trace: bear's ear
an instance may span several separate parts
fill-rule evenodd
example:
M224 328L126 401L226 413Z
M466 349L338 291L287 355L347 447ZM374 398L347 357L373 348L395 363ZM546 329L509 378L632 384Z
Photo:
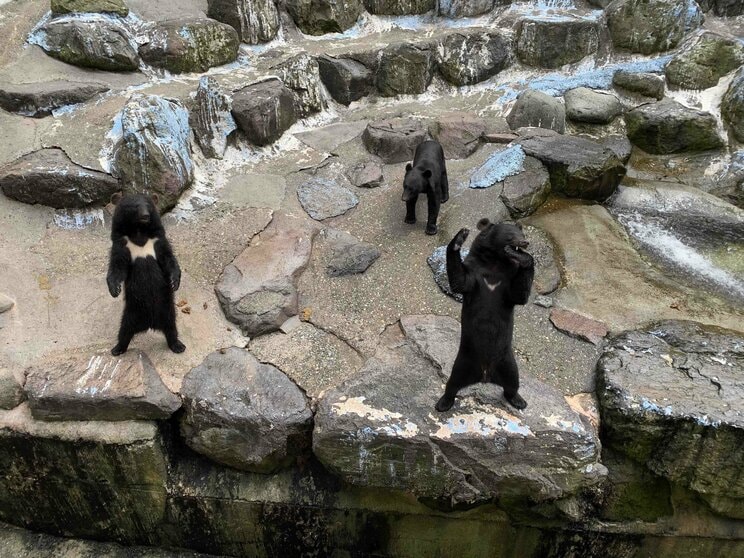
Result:
M482 231L486 228L491 224L490 220L487 218L482 218L477 224L477 230Z
M406 173L410 172L412 169L413 168L411 163L407 163L406 168Z
M153 193L151 196L151 198L156 207L157 207L159 203L159 199L160 199L157 193Z
M431 178L432 174L431 170L427 169L422 173L422 176L427 179Z
M111 204L116 205L120 202L124 195L120 192L116 192L111 196L110 200Z

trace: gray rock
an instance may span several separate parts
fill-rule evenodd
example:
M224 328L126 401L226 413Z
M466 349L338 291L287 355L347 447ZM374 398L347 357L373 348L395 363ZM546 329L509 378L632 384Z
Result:
M632 151L632 144L626 136L622 135L610 135L602 137L597 140L600 144L612 150L623 163L627 164L630 158Z
M29 84L6 84L0 85L0 107L8 111L32 117L42 117L50 115L52 111L61 107L85 102L101 93L108 91L109 87L103 84L93 83L83 83L60 80Z
M524 159L522 172L508 177L500 184L500 196L513 219L519 219L531 215L546 201L551 190L550 176L546 168L539 160L529 156Z
M487 129L486 121L468 113L459 113L443 116L428 126L430 135L442 145L446 159L465 159L474 153L481 144L482 138Z
M520 93L507 118L507 122L512 129L524 127L539 127L554 130L562 134L565 129L565 109L563 103L558 99L536 90L527 90Z
M705 89L716 86L720 78L738 68L744 64L744 47L739 40L724 37L715 33L707 32L699 36L689 47L673 57L665 70L668 83L685 89Z
M9 369L0 367L0 409L6 410L15 408L22 403L25 398L22 386L17 382L13 374Z
M180 399L164 385L157 370L144 352L135 349L114 358L107 350L99 350L92 353L62 354L47 357L27 369L24 388L33 417L38 420L53 421L95 421L166 420L181 407Z
M310 448L313 417L304 394L284 373L270 365L260 363L246 350L232 347L214 352L207 356L203 363L190 371L183 380L181 391L185 411L180 423L180 431L187 444L194 450L217 462L242 470L263 473L270 473L290 465Z
M321 82L318 61L306 53L300 53L277 65L272 68L287 87L294 92L295 100L295 112L299 118L304 118L310 115L324 110L327 106L321 90Z
M390 46L384 49L381 54L376 76L376 88L380 95L387 97L399 95L414 95L424 93L432 80L434 67L434 56L429 46L404 43Z
M534 300L533 303L538 306L545 308L551 308L553 305L553 300L551 297L544 295L537 295Z
M469 187L475 189L491 188L493 186L504 181L507 177L516 175L524 170L525 154L519 145L511 145L503 149L495 151L487 158L485 162L472 172L469 181Z
M312 178L299 186L297 190L297 196L304 210L314 219L319 221L344 214L359 203L358 197L351 191L334 180L322 178Z
M236 92L233 97L233 108L232 113L240 129L251 143L259 146L268 145L279 139L284 132L296 121L297 117L295 106L295 99L293 94L278 78L250 85Z
M427 138L427 129L422 121L410 118L394 118L392 119L373 122L368 124L362 135L363 143L369 152L381 158L385 164L396 163L412 160L416 147Z
M351 102L356 101L368 95L374 87L374 74L364 65L354 60L342 58L336 58L324 55L317 59L321 80L335 101L348 106Z
M303 33L311 35L321 35L327 33L343 32L353 26L356 22L363 9L361 0L287 0L286 7L298 27Z
M470 85L483 81L495 75L504 69L510 61L511 49L510 41L506 39L498 32L472 34L454 33L448 35L439 41L436 48L436 60L440 71L445 80L457 86Z
M313 239L317 231L287 218L275 218L270 226L225 268L218 281L215 291L226 316L230 321L239 325L244 334L252 337L278 330L285 321L298 313L298 295L295 283L306 267L310 258Z
M334 277L346 275L363 273L378 259L381 253L379 249L369 243L363 242L349 234L339 231L329 231L328 236L331 247L331 258L328 263L327 268L328 275Z
M558 260L554 246L554 242L548 234L541 229L530 225L523 226L525 236L529 242L528 252L533 256L535 263L535 273L533 285L533 291L541 295L553 293L560 286L562 277L558 264Z
M665 90L664 85L664 79L660 76L651 73L633 72L622 70L617 70L613 76L613 84L618 87L647 97L651 97L659 100L663 99Z
M583 315L576 312L560 308L553 308L550 313L550 321L558 330L570 336L587 341L595 345L600 345L608 332L607 326L603 323Z
M611 0L588 0L588 3L593 6L604 9L605 8L613 1Z
M439 2L438 7L438 12L440 16L452 18L461 18L479 16L489 12L494 8L495 0L444 0Z
M347 177L352 184L357 187L374 188L378 187L382 184L383 178L383 167L379 162L373 161L366 161L358 164L351 168L347 173Z
M632 143L649 153L660 154L701 151L718 148L724 145L717 131L717 124L714 116L709 113L689 108L671 99L665 99L661 101L642 105L626 113L625 118L628 137Z
M73 13L106 13L115 14L124 17L128 16L129 10L123 0L51 0L51 8L52 14L57 15Z
M433 406L442 392L442 376L447 375L460 339L453 319L428 316L411 316L401 319L406 334L396 325L387 330L377 352L356 375L337 388L329 390L319 398L313 435L313 451L324 466L348 483L371 488L406 491L425 501L454 506L487 502L495 498L506 500L528 497L538 503L569 496L600 481L607 471L599 462L599 441L596 433L566 402L559 392L529 377L523 377L521 392L529 404L525 411L516 412L503 401L500 388L493 385L480 385L463 390L453 409L446 413L435 413Z
M463 302L463 298L462 294L453 292L450 286L446 268L446 245L437 247L427 259L427 263L432 271L435 282L442 292L459 302ZM470 251L464 247L461 251L461 257L464 259Z
M46 205L57 208L80 208L94 204L102 205L108 202L112 194L120 188L118 181L110 175L84 168L72 162L62 149L50 148L30 153L0 168L0 188L6 196L25 203Z
M205 76L200 79L195 99L196 105L190 114L189 121L197 142L206 157L211 158L222 159L227 148L229 139L237 129L237 125L231 113L232 105L230 98L223 93L215 78Z
M531 17L520 20L517 24L516 52L520 61L527 65L545 68L557 68L570 63L576 62L597 51L599 44L599 21L592 19L581 19L570 17Z
M364 0L364 6L369 13L377 15L413 15L422 14L434 10L436 6L435 0Z
M717 16L736 16L744 14L744 3L740 0L708 0L699 3L706 8L712 10Z
M605 124L609 123L622 113L623 109L621 103L613 94L596 91L583 87L567 91L564 95L566 115L572 121L596 124Z
M15 303L10 297L0 292L0 314L4 313L12 309Z
M280 26L280 17L274 0L207 0L208 6L207 13L209 17L232 26L238 33L242 42L249 44L256 44L273 40L277 36Z
M735 75L726 92L723 97L721 104L721 113L723 121L728 125L729 129L735 138L740 142L744 142L744 68L741 68Z

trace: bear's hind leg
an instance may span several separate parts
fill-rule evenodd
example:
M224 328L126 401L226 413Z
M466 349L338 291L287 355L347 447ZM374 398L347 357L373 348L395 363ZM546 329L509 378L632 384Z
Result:
M176 317L174 304L171 300L162 320L161 328L166 338L167 344L170 350L175 353L181 353L185 351L186 347L179 339L176 323Z
M436 404L435 407L437 411L442 412L449 410L454 403L456 394L463 388L478 382L482 377L482 373L479 373L479 368L476 362L462 356L462 354L458 353L449 379L446 385L445 392Z
M527 402L518 394L519 384L518 366L514 357L511 353L498 365L498 370L494 370L489 376L493 382L502 385L505 399L516 409L521 410L527 407Z
M121 322L118 335L118 340L116 346L111 349L111 354L117 356L126 352L133 336L141 330L137 327L136 320L134 320L132 316L127 314L126 307Z

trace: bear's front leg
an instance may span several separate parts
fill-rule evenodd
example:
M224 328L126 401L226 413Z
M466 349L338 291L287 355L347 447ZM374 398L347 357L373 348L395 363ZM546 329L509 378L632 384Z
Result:
M416 224L416 210L417 196L406 201L406 214L404 222L408 224Z
M435 192L431 191L427 194L428 198L428 212L427 225L425 231L426 235L435 235L437 232L437 221L440 208L440 200L438 195Z

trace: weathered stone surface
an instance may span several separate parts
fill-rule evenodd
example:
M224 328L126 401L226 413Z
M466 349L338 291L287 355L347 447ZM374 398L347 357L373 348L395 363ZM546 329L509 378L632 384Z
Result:
M13 409L22 403L25 398L22 386L16 380L13 374L9 369L0 367L0 409L5 410Z
M613 74L613 84L618 87L645 96L655 98L660 101L664 96L664 79L660 76L651 73L633 72L623 70L619 70Z
M326 33L343 32L354 25L362 11L362 0L340 0L336 1L326 0L287 0L286 7L299 29L304 33L311 35L321 35Z
M528 250L535 262L535 274L533 284L533 291L542 295L553 293L561 285L561 272L558 266L558 261L552 238L544 231L537 227L528 225L523 227L525 235L530 244ZM552 300L547 297L542 297L551 300L550 306L552 306ZM535 301L537 304L537 296Z
M303 52L288 59L273 68L284 84L294 92L295 98L295 112L299 118L303 118L326 109L326 104L321 89L321 82L318 63L315 58Z
M195 99L196 104L189 117L189 122L197 142L206 157L211 158L222 159L226 150L230 136L237 130L237 125L231 113L232 105L230 97L223 93L217 81L213 77L205 76L200 79Z
M468 113L459 113L446 115L429 125L429 132L432 138L436 140L442 145L446 159L464 159L475 153L481 143L481 138L485 134L487 127L486 121Z
M623 163L623 164L627 164L632 153L632 145L629 139L624 135L610 135L602 137L597 140L600 144L612 150Z
M609 123L623 111L622 105L615 95L586 88L581 87L567 91L564 95L566 115L572 121L596 124L605 124Z
M607 326L600 322L572 311L560 308L554 308L550 314L550 320L557 329L571 336L599 345L608 332Z
M431 255L427 257L427 262L433 274L434 281L443 293L459 302L463 302L463 297L461 293L456 293L451 289L446 268L446 251L447 245L436 247ZM461 249L461 256L464 259L470 251L466 248Z
M735 16L744 14L744 3L740 0L703 0L700 4L704 9L713 11L717 16Z
M744 46L737 40L724 37L715 33L707 32L700 36L689 48L674 56L665 69L666 77L669 84L688 89L705 89L716 86L720 78L744 64Z
M689 108L671 99L666 99L661 101L642 105L626 113L625 118L628 137L634 144L649 153L662 154L707 150L720 147L724 144L717 131L717 124L714 116L709 113Z
M728 126L734 137L740 142L744 142L744 67L737 72L723 97L721 104L721 112L723 120Z
M175 207L180 195L193 182L193 164L190 153L190 129L188 112L179 101L153 95L147 97L136 93L120 112L122 136L114 148L114 167L125 189L130 192L158 193L159 197L159 209L163 210Z
M365 8L369 13L377 15L412 15L423 14L433 10L436 6L435 0L363 0Z
M123 0L51 0L51 10L54 15L73 13L110 13L125 17L128 15L129 11Z
M298 298L295 282L307 265L311 254L312 241L317 231L287 218L275 218L271 225L225 268L215 288L216 293L225 314L230 321L239 325L244 334L252 337L277 330L289 318L298 312Z
M517 174L509 176L501 183L500 196L513 219L519 219L532 214L546 201L551 190L550 176L545 166L538 160L533 157L526 156L523 163L523 170Z
M485 80L495 75L508 65L511 53L510 41L506 39L499 33L484 33L474 34L452 33L440 40L436 47L436 61L440 72L447 81L458 86L474 84Z
M297 117L293 93L279 79L272 79L250 85L236 92L233 97L233 115L240 129L250 142L260 146L267 145L275 141L296 121Z
M35 419L50 421L92 421L167 420L180 406L180 399L167 389L148 356L141 351L131 350L115 358L106 349L91 353L87 352L72 355L62 354L55 355L33 365L27 371L24 389L27 395L30 410Z
M184 379L181 390L185 411L180 423L181 435L191 448L215 461L241 470L268 473L289 465L309 448L313 417L304 394L284 373L270 365L262 364L247 350L232 347L209 354L202 364L191 370Z
M40 117L48 116L54 110L67 105L82 103L110 89L107 85L94 83L81 83L62 80L29 84L6 84L0 85L0 107L10 112L18 113L25 116Z
M527 65L546 68L557 68L570 63L577 62L583 58L597 51L599 43L599 22L593 19L581 19L570 17L548 17L531 17L520 20L517 24L516 53L520 61Z
M452 18L457 18L472 17L488 13L493 9L496 0L443 0L438 3L438 13L442 16Z
M521 392L528 402L528 409L518 414L501 400L501 390L493 385L480 385L463 390L452 411L440 414L433 411L433 405L441 394L443 377L448 374L459 340L456 322L450 318L426 316L408 316L401 319L405 333L397 325L388 329L375 356L369 360L358 374L339 387L328 391L319 400L313 436L313 450L326 467L349 483L368 487L405 490L424 500L454 505L484 502L496 498L528 498L537 502L566 497L601 480L607 471L598 463L599 445L597 435L554 389L528 377L523 377Z
M4 313L12 309L15 304L12 298L7 295L3 293L0 293L0 314Z
M428 46L404 43L390 46L384 49L381 54L376 76L376 86L380 95L388 97L399 95L411 95L424 93L431 82L433 76L434 58L432 51Z
M378 161L364 161L354 166L348 171L346 176L353 185L358 187L373 188L379 187L382 183L383 179L383 167Z
M336 58L324 55L317 59L321 80L335 101L348 106L352 102L367 96L372 90L374 86L374 75L366 66L352 59Z
M424 123L419 120L408 118L395 118L369 123L363 133L362 138L366 149L371 153L381 158L384 163L397 163L412 160L416 147L426 139L427 131Z
M331 248L331 256L327 266L327 272L329 276L336 277L346 275L363 273L378 259L381 254L380 250L371 244L363 242L351 235L342 231L330 230L327 235Z
M698 4L691 0L617 0L609 5L605 11L614 47L644 54L649 54L665 51L676 47L687 32L700 26L703 20L703 16Z
M625 167L613 151L591 140L578 137L557 135L544 137L531 137L518 140L526 154L539 159L548 169L553 190L570 197L579 197L585 199L603 200L613 193L625 173Z
M207 16L232 26L238 33L242 42L249 44L256 44L270 41L275 38L280 27L280 17L274 0L207 0L208 5Z
M537 127L551 129L563 134L565 127L565 119L566 115L563 103L558 99L536 90L527 90L520 93L507 118L507 122L512 129L517 129L523 127Z
M119 189L119 182L108 174L86 169L72 162L61 149L50 148L33 152L18 159L0 169L0 188L6 196L25 203L46 205L58 208L79 208L94 204L106 204L113 193Z
M139 47L140 57L150 65L165 69L173 73L194 72L204 72L212 67L227 64L236 61L240 42L237 31L231 26L212 19L183 18L171 20L157 24L149 33L149 42Z
M653 472L699 493L714 506L719 497L737 500L740 509L744 499L744 478L742 474L744 439L743 391L740 380L740 371L744 365L744 337L739 333L693 322L665 321L641 330L625 332L613 338L597 364L597 378L603 430L609 446L643 464Z
M334 180L322 178L312 178L298 187L297 196L304 210L314 219L319 221L344 214L359 203L358 197L351 191Z

